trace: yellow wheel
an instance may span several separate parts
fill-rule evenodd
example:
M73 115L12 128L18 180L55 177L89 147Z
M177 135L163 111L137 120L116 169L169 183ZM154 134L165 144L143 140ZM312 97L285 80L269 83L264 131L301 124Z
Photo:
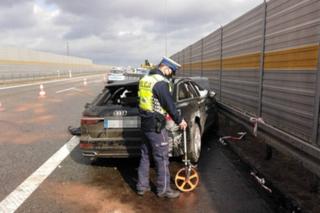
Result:
M188 168L181 168L177 173L175 177L175 183L178 189L183 192L189 192L195 189L197 186L199 182L199 176L197 172L194 168L191 168L190 174L188 178Z

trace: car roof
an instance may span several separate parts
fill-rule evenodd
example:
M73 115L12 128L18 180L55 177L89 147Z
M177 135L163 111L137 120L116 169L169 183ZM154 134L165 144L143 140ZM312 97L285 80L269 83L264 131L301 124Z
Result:
M139 79L133 79L135 80L131 80L115 81L107 84L106 87L111 87L128 86L137 86L139 83ZM208 78L206 77L175 77L174 80L174 84L176 84L180 82L187 81L193 81L199 84L199 82L204 81L208 81Z
M136 80L131 80L115 81L107 84L106 87L112 87L127 86L133 86L138 85L139 81L138 79Z

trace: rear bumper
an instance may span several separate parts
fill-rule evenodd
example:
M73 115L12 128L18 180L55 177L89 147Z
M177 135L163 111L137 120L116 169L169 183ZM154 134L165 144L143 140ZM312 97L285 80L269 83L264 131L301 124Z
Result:
M93 149L95 148L90 149L86 149L80 148L83 156L85 157L94 158L120 158L139 157L140 155L140 147L109 147L111 148L97 149Z
M93 138L81 135L80 140L80 149L84 157L93 158L121 158L140 157L140 150L142 142L142 137L114 138ZM172 138L173 138L173 134L171 139L169 136L169 157L175 156L174 157L182 155L183 153L182 147L181 147L179 142L174 143Z
M141 138L135 138L133 137L125 139L121 138L94 138L96 139L84 137L80 139L80 149L83 156L93 158L122 158L135 157L140 156L140 148L142 143Z

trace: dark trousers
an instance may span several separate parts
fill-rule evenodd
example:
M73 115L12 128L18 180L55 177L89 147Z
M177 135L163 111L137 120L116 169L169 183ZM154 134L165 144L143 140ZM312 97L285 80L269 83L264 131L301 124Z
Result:
M156 186L157 188L157 193L162 193L169 189L170 189L170 177L169 166L168 147L169 149L168 142L168 138L166 129L162 129L161 133L151 132L144 132L144 134L146 141L142 143L141 150L141 155L140 164L138 170L138 177L137 190L142 190L146 189L150 187L149 181L149 177L150 161L149 157L152 156L154 160L156 168L157 176Z

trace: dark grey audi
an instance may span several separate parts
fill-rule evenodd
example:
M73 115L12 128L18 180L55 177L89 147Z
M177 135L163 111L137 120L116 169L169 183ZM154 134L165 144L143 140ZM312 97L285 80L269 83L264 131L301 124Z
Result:
M91 158L113 158L132 157L140 155L140 146L142 142L142 134L140 128L140 119L138 109L138 99L137 95L138 89L138 80L133 80L129 81L121 81L106 85L102 92L90 103L86 104L81 121L81 127L80 146L83 156ZM215 129L217 126L217 110L214 91L208 90L208 78L175 78L173 82L173 96L178 110L182 115L188 124L187 134L188 142L188 155L192 162L197 162L200 156L201 146L201 137L205 129L209 127ZM169 140L170 156L179 156L183 155L183 148L182 135L179 129L168 116L166 124L166 129L168 130Z

